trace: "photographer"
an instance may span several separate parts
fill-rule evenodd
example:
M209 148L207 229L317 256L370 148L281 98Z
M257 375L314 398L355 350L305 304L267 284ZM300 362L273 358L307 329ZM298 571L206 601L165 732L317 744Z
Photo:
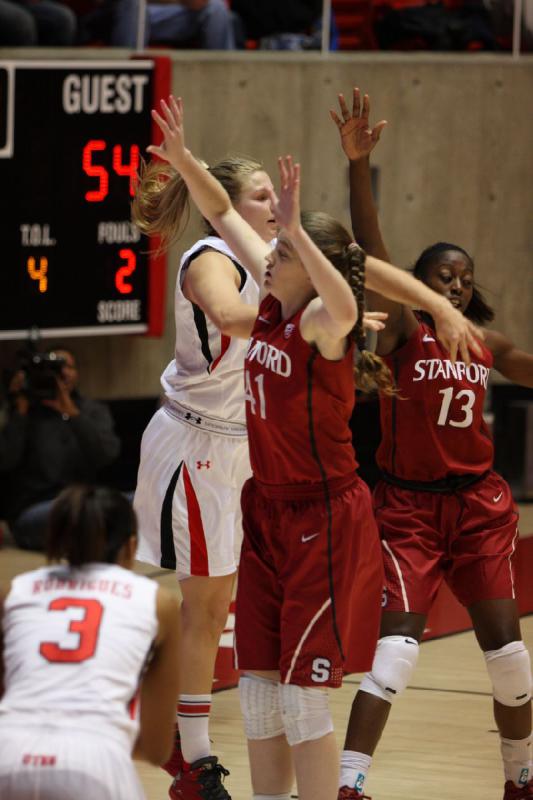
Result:
M54 497L67 485L74 482L95 483L100 470L115 460L119 453L120 443L114 431L110 412L104 404L82 396L76 389L78 374L74 355L66 348L59 348L44 354L28 354L10 379L7 387L9 405L7 422L0 432L0 472L5 490L5 506L2 510L8 520L17 544L24 549L42 550L48 512Z

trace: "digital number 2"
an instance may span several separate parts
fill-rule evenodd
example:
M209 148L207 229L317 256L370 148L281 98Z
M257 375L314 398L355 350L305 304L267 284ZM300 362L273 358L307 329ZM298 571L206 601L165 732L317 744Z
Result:
M41 642L39 649L40 654L48 661L54 663L80 663L93 657L96 649L99 631L103 613L103 606L98 600L87 598L60 597L52 600L48 607L48 611L66 611L71 608L82 608L85 612L82 619L69 621L68 632L77 634L79 638L77 645L73 648L62 647L58 642Z

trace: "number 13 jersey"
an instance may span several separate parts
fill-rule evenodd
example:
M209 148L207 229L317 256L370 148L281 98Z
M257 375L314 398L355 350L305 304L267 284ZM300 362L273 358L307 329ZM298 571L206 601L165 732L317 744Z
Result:
M452 364L448 352L437 339L435 331L430 325L420 320L418 327L404 345L384 359L391 370L398 393L392 397L380 396L382 439L377 454L377 461L381 470L404 480L429 482L440 480L453 475L482 474L493 467L493 445L490 433L483 418L483 410L489 374L493 361L491 352L481 343L482 357L470 351L471 363L467 366L461 359Z
M131 750L138 732L136 697L142 672L158 629L156 610L157 583L116 565L93 563L77 569L60 565L41 568L15 577L4 604L3 625L4 643L5 693L0 703L0 723L35 725L49 723L55 726L74 726L114 738Z

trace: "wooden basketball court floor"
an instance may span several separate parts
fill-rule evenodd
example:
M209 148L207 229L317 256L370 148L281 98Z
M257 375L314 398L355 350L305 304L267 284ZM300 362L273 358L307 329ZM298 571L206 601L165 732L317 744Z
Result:
M503 777L499 753L499 743L493 719L490 686L482 656L471 631L423 642L413 685L394 703L389 720L365 787L374 800L501 800L503 793ZM248 771L246 745L242 728L237 688L214 693L210 731L214 752L231 772L225 782L233 800L251 800L252 794ZM341 748L351 702L361 676L353 675L347 678L343 687L329 694L338 743ZM4 582L20 572L35 568L43 563L41 555L21 551L7 545L0 550L0 581ZM138 769L148 800L164 800L168 797L169 777L161 770L139 762ZM178 591L173 573L161 575L159 571L141 565L139 570L145 574L158 573L157 581L168 588ZM533 614L522 619L523 639L533 653ZM533 506L525 506L522 510L522 530L533 531Z

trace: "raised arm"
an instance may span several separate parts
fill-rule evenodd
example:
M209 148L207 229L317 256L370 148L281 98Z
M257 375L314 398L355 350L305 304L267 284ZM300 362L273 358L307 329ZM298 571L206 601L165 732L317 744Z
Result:
M370 111L370 98L365 93L362 100L359 88L353 88L352 110L350 113L343 94L338 94L340 117L334 110L330 110L330 115L339 130L341 145L349 163L350 199L351 220L354 237L367 254L387 262L391 260L382 236L371 186L370 155L376 145L387 122L383 120L372 127L369 119ZM418 324L412 310L382 295L369 291L367 297L369 307L386 312L388 316L387 325L378 340L378 352L385 354L393 351L407 340Z
M330 110L330 115L339 130L341 145L349 163L350 187L350 205L352 228L355 239L367 253L388 262L390 258L381 234L378 215L371 188L370 154L376 145L387 122L384 119L371 128L369 119L370 109L369 95L365 94L362 102L359 88L353 88L352 112L349 111L343 94L338 95L341 119L334 110Z
M514 343L502 334L496 331L489 330L485 332L485 343L492 353L494 358L494 367L505 377L517 384L528 387L533 388L533 355L519 349L514 344Z
M233 251L238 258L252 273L257 283L262 286L266 264L266 259L271 249L233 207L230 199L224 188L192 154L185 144L183 113L183 101L170 96L168 104L162 99L161 104L162 115L154 109L151 114L163 133L163 142L160 146L152 145L148 148L149 152L168 162L179 172L186 184L192 199L199 211L210 223Z
M180 617L177 597L166 590L159 588L157 594L157 614L159 626L158 632L154 645L154 652L141 683L140 712L140 730L134 751L134 757L146 760L155 765L163 764L169 757L173 746L175 714L179 691L179 661Z
M298 164L293 164L291 156L279 159L280 181L280 196L272 195L272 206L276 220L286 234L302 263L318 296L308 304L301 318L300 331L303 338L316 344L320 352L327 357L336 358L341 356L345 338L357 321L357 305L349 285L314 243L302 227L300 211L300 168Z

